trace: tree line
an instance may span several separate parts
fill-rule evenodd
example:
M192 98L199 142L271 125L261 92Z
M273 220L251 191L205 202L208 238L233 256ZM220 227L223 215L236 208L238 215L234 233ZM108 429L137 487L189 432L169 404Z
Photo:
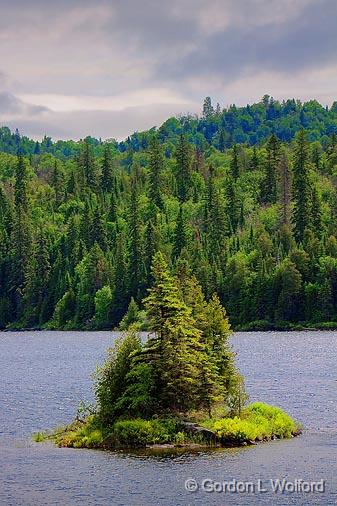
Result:
M337 136L333 133L322 141L310 141L310 132L302 128L291 141L282 141L275 132L258 145L240 143L217 145L210 143L198 145L190 141L188 133L178 133L168 140L162 137L162 128L147 131L145 144L138 149L119 150L115 142L94 143L91 137L77 143L74 156L62 159L49 153L17 154L0 153L0 327L43 327L63 329L82 328L100 329L118 326L130 307L136 317L143 309L142 301L153 283L152 259L160 251L175 275L183 265L198 281L207 301L215 294L226 308L234 328L286 328L291 324L320 324L337 321L337 195L336 191L337 159ZM205 100L204 117L210 120L219 113Z

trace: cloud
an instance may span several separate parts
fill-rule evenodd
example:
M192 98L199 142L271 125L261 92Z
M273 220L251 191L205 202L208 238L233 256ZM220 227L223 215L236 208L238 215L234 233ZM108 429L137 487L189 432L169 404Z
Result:
M309 2L300 2L295 10L291 10L286 15L277 8L275 17L269 15L258 19L258 14L262 7L268 11L274 2L255 2L259 9L250 17L249 8L246 12L247 24L241 24L239 16L236 22L226 26L225 30L217 30L200 40L193 51L186 55L178 55L173 65L160 64L157 69L157 75L166 75L168 79L172 81L209 76L217 76L225 85L241 76L251 75L268 70L284 72L300 73L306 68L318 68L326 65L328 61L337 62L337 40L335 33L337 6L335 0L319 0L315 3ZM245 2L247 7L252 6L254 2ZM243 7L243 1L236 4ZM297 8L302 4L302 9Z
M0 117L14 116L31 115L37 115L47 110L47 108L39 105L34 105L26 103L10 93L0 91Z
M337 0L171 0L165 3L154 0L95 0L57 0L53 2L18 0L1 0L0 31L0 59L3 68L0 72L0 120L10 121L33 135L48 133L70 137L83 136L84 132L105 137L130 133L134 130L160 123L165 110L167 115L186 110L199 112L203 96L210 95L223 104L235 102L246 103L266 93L283 97L284 93L301 98L313 97L330 103L334 100L337 86L337 39L335 35Z
M26 116L8 120L4 123L0 117L0 121L13 129L19 127L20 131L25 133L35 139L40 139L45 134L50 136L55 139L76 139L83 138L88 135L93 135L104 138L115 138L121 140L125 138L131 133L136 130L143 130L158 126L170 116L183 112L187 113L191 111L189 103L176 105L168 104L152 104L147 106L129 107L119 111L78 111L56 112L48 110L36 117Z

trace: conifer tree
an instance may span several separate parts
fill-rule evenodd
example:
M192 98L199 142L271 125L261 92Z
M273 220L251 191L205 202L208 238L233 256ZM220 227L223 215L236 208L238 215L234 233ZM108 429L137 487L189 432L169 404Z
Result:
M79 167L81 171L83 179L84 185L87 185L90 189L95 189L97 185L97 177L94 156L93 158L92 148L88 138L86 138L83 142L81 151L79 159Z
M224 151L226 147L225 136L224 131L222 128L220 131L218 144L218 148L220 152L224 152Z
M205 98L203 106L203 118L207 120L211 118L214 114L214 109L212 105L211 99L209 96Z
M224 205L215 180L215 172L212 164L209 168L209 176L207 184L207 189L205 213L205 222L208 239L209 253L209 257L213 259L218 259L222 254L224 246L224 238L226 231Z
M253 147L253 152L249 165L249 169L253 171L258 170L260 165L259 158L257 152L256 146Z
M108 218L109 221L116 222L117 218L117 201L116 196L114 192L112 192L110 199L109 209Z
M174 237L172 254L174 259L177 259L180 255L183 249L186 245L186 238L185 221L183 215L183 209L182 205L180 205L174 233Z
M30 270L30 263L32 259L32 238L30 222L28 212L27 178L27 170L22 155L18 155L15 173L15 185L14 194L15 214L12 241L12 251L13 259L11 273L12 296L17 315L20 313L24 286L27 281L27 277Z
M162 189L162 184L163 160L163 156L161 146L157 136L155 136L150 140L149 163L149 197L152 203L156 205L161 210L163 206Z
M90 235L90 241L92 244L96 243L100 246L103 251L106 251L107 247L107 234L104 221L103 220L102 213L99 207L97 207L94 212L91 224L92 228Z
M225 209L228 222L228 229L230 234L234 233L237 227L238 223L238 206L235 189L234 184L232 177L229 177L226 182L225 192L226 198L226 204Z
M178 145L176 152L176 160L177 164L176 169L176 176L178 197L181 202L187 202L189 195L191 173L190 150L189 145L184 135L180 135Z
M281 225L287 225L289 221L290 192L290 175L288 159L286 154L284 150L281 155L280 163L279 167L280 177L280 190L281 212Z
M231 159L230 166L231 175L234 181L236 181L238 179L240 171L239 167L238 148L236 144L235 144L232 149L232 155Z
M265 204L272 204L276 203L277 197L277 174L280 158L280 145L279 141L276 136L272 134L268 141L266 146L267 154L267 158L264 171L264 179L262 184L261 195L261 202Z
M294 151L293 178L293 193L294 207L292 219L294 227L294 235L297 242L303 242L305 230L308 227L310 218L310 201L311 191L309 178L308 159L308 146L304 130L301 130L297 136Z
M51 183L54 189L55 193L55 201L57 206L61 204L64 196L64 185L63 176L59 168L56 160L55 159Z
M101 173L100 184L102 192L112 192L114 187L114 178L112 161L110 145L106 144L104 148L103 156L101 164Z
M114 286L113 295L113 323L118 324L127 310L128 300L130 299L128 289L128 268L127 247L126 240L123 232L121 232L117 235L116 244L116 250L114 262L114 271L113 282Z
M179 295L177 283L168 271L168 267L161 252L154 256L153 271L154 285L145 301L145 305L150 325L156 334L149 340L145 354L155 371L157 393L163 407L178 412L185 412L197 406L200 401L200 393L199 388L201 384L205 387L204 394L208 393L207 400L203 399L207 406L211 404L216 396L216 381L213 375L213 368L205 352L201 338L201 333L196 327L191 312Z
M140 299L143 290L144 272L143 247L139 205L138 189L136 177L133 177L131 184L131 198L129 214L129 222L130 234L129 238L130 242L129 250L130 250L129 256L130 260L128 277L130 284L130 291L137 301Z

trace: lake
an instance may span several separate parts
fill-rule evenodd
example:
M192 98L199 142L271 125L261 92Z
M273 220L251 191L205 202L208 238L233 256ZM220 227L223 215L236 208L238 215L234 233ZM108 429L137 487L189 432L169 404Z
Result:
M91 374L104 359L106 349L118 335L111 332L0 332L0 502L0 506L99 505L151 506L206 505L328 505L336 504L337 496L336 460L337 452L337 332L298 332L236 333L232 338L232 344L237 353L237 362L245 378L251 401L259 400L280 406L305 425L304 435L297 438L234 449L219 449L203 451L133 451L114 452L89 450L59 449L48 443L33 443L30 434L72 421L80 400L93 401ZM324 480L324 492L306 492L301 489L292 491L296 480L315 481ZM285 479L289 490L283 493L272 491L277 479ZM184 488L187 479L197 480L198 490L192 493ZM224 487L223 482L231 482L232 492Z

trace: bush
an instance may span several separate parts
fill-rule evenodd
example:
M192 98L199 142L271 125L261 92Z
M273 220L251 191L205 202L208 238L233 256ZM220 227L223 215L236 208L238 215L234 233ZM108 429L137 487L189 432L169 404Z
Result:
M245 409L241 417L227 418L210 421L204 425L215 432L219 438L242 441L269 439L273 437L284 438L288 438L299 429L293 419L279 408L265 404L257 401Z
M174 441L180 426L178 422L172 419L161 420L157 419L147 420L141 419L123 420L119 420L109 427L103 427L99 419L95 414L88 417L84 423L77 423L64 430L54 438L56 443L60 446L77 448L122 447L143 447L150 444L161 443L166 443Z
M167 443L174 440L177 428L177 424L173 421L168 420L164 421L156 420L157 419L151 420L136 419L132 420L117 421L113 426L110 436L116 445L127 446L144 446L148 444L163 443Z

